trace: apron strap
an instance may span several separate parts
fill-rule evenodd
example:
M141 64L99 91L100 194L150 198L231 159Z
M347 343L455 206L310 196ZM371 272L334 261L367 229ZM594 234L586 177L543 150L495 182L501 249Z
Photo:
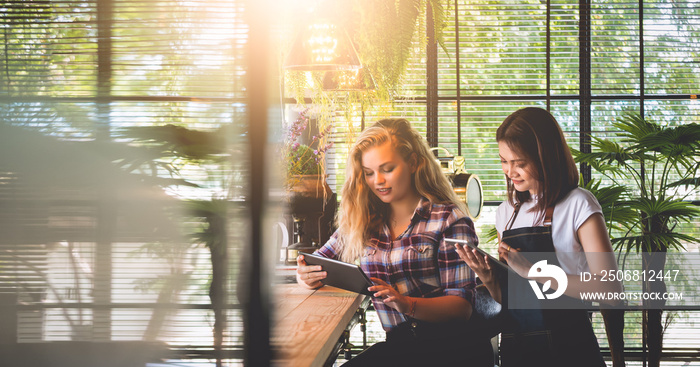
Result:
M519 212L520 208L520 203L516 203L512 214L507 223L506 222L505 230L510 230L512 227Z
M543 227L551 227L552 223L553 214L554 206L549 206L545 211L545 215L543 223ZM510 230L513 225L521 207L519 203L516 203L514 211L506 224L505 230Z
M543 226L547 227L551 227L552 223L552 221L554 206L551 206L547 208L545 212L545 218L544 216Z

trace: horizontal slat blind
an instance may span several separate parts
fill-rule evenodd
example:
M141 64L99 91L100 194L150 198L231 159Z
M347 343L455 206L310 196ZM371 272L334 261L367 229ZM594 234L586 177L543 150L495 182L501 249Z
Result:
M548 25L546 19L546 4L542 2L503 2L477 3L459 0L450 2L458 11L449 15L445 39L447 50L439 49L438 86L440 100L438 104L438 144L456 154L459 150L466 159L468 171L478 174L484 185L486 200L501 201L505 196L505 185L498 161L494 132L505 116L519 108L527 106L547 107L558 120L570 146L580 149L580 118L579 27L578 1L551 1ZM615 137L610 124L625 112L640 111L643 103L646 116L660 119L674 125L699 121L696 100L678 96L685 94L695 95L698 84L697 53L698 10L691 3L643 2L618 1L592 2L591 7L591 117L593 134L597 137ZM681 312L670 325L665 347L670 351L696 347L697 335L686 331L697 323L697 312ZM630 348L640 347L641 340L640 315L631 311L627 319L626 339ZM486 208L476 224L481 237L494 222L495 207ZM594 314L595 328L602 346L608 346L600 314ZM641 57L640 4L644 6L644 66ZM700 229L696 221L681 225L683 232L692 235ZM484 247L493 251L495 244L484 243ZM695 192L687 199L698 200ZM549 28L549 46L545 40ZM602 177L594 171L593 178ZM455 33L458 29L459 46ZM694 245L689 251L698 251Z
M0 1L0 11L3 15L0 22L3 26L3 31L0 35L4 45L0 62L3 71L0 76L0 85L7 86L0 89L0 95L22 95L64 97L83 97L96 95L97 66L97 48L96 1Z
M485 200L502 200L505 190L504 179L498 155L498 149L495 137L496 129L507 115L514 110L522 106L522 102L509 102L505 101L481 102L464 101L461 105L461 136L457 138L454 112L448 114L445 110L440 111L441 118L439 122L439 145L449 150L454 155L458 154L457 143L461 142L461 153L465 158L465 169L470 173L476 174L481 181ZM452 105L443 105L448 108Z
M640 76L639 17L639 4L633 1L625 0L615 0L611 1L591 1L591 95L614 95L618 94L639 95Z
M213 266L209 242L194 235L209 227L204 214L193 212L192 201L200 200L211 209L215 199L225 199L224 216L229 253L238 253L245 235L241 201L246 190L242 183L247 175L246 138L241 126L245 120L244 56L247 34L242 2L201 0L187 1L113 1L0 1L0 39L4 45L0 49L0 202L0 296L16 317L16 334L7 339L26 344L49 341L114 341L159 342L171 350L159 350L159 357L170 357L173 364L184 362L194 350L204 363L212 358L214 315L209 295ZM217 159L197 161L174 157L168 149L146 151L154 142L135 139L129 129L173 125L219 135L226 146ZM225 264L228 275L227 325L222 348L240 351L243 343L242 316L235 292L239 268L232 255ZM108 43L98 37L98 27L109 27L109 48L97 47ZM162 184L168 179L183 179L197 187ZM110 75L103 88L97 93L99 75ZM112 19L97 18L111 12L101 12L105 6L111 9ZM181 145L191 136L182 136Z
M550 63L550 93L553 95L575 95L579 93L580 82L579 69L579 11L578 2L573 2L569 0L550 0L550 53L549 57Z
M550 33L550 56L549 79L551 95L576 95L578 91L578 3L560 1L551 3L549 26L545 6L539 3L523 3L503 2L484 4L457 0L457 26L448 22L446 43L447 55L440 50L440 96L446 101L440 104L439 121L439 144L456 155L460 151L467 159L468 171L477 174L482 181L485 200L497 201L503 198L505 188L494 137L496 129L507 115L519 108L527 106L546 107L548 75L547 64L547 28ZM563 113L556 115L566 132L568 126L578 130L578 101L551 102L553 112L561 106ZM459 31L459 64L460 111L457 115L457 102L452 100L457 94L456 71L457 49L455 33ZM461 136L457 136L457 123L461 123ZM451 20L455 16L452 8Z
M670 1L644 1L644 51L645 63L644 67L645 87L645 93L650 95L679 94L698 94L700 90L698 83L700 71L700 7L695 1Z
M236 44L235 39L244 35L245 30L238 27L242 22L236 20L237 4L231 1L146 1L116 0L114 8L115 19L112 31L113 52L112 63L113 72L112 91L114 96L133 95L164 96L233 97L236 84L232 82L241 71L240 66L236 68L236 58L231 56Z
M526 95L537 94L544 94L546 69L545 45L546 41L545 16L546 7L538 2L487 1L489 2L458 1L460 40L460 77L459 86L462 95L491 95L517 93ZM447 56L440 49L439 68L439 88L441 96L455 96L457 81L454 72L455 65L454 12L449 17L446 40Z

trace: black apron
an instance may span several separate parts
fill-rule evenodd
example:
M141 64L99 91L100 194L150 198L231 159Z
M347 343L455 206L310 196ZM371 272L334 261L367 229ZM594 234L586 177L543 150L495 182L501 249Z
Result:
M601 354L597 339L593 331L587 310L583 309L507 309L508 321L501 335L500 357L502 367L547 367L574 366L589 367L606 366ZM527 252L548 253L552 254L547 260L549 264L559 265L555 255L551 229L553 206L547 209L543 226L511 229L521 207L516 205L513 215L506 225L501 240L512 248L518 248L527 259ZM527 280L521 278L515 281L511 278L502 292L505 298L503 304L508 305L507 298L516 295L520 301L525 298L527 302L539 302ZM581 302L565 296L559 298L567 298L572 302ZM530 261L543 260L539 258Z

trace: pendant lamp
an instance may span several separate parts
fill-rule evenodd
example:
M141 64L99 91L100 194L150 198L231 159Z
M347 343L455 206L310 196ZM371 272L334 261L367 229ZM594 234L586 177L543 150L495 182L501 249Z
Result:
M328 71L324 73L323 80L323 90L332 91L362 91L375 89L375 85L372 77L365 67L358 69L352 70Z
M326 18L304 25L296 38L284 63L284 68L288 70L310 71L355 70L361 68L361 64L353 43L345 29Z

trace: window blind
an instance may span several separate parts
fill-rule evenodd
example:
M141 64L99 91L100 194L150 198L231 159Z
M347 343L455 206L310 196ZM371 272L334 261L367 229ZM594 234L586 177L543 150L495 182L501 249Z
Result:
M700 10L695 2L691 1L672 2L658 1L644 1L644 63L645 92L650 95L657 95L678 94L682 95L698 93L698 72L700 72L700 43L699 39L700 35Z
M212 223L205 218L212 212L223 217L229 227L223 232L228 253L241 248L245 234L235 229L244 221L246 164L244 87L247 28L243 2L227 1L0 1L0 87L0 122L3 157L0 162L0 226L4 235L0 242L0 294L17 313L2 340L30 346L37 342L104 341L128 343L135 359L143 351L152 351L154 359L168 364L210 362L217 356L214 346L214 313L209 291L213 267L223 267L228 274L226 306L227 322L221 349L229 363L241 362L243 341L242 317L235 291L240 267L231 255L224 264L213 262L206 234ZM212 141L195 142L186 140L201 136L223 142L221 149L201 158L192 158ZM67 343L64 352L56 354L58 364L72 349ZM182 146L194 149L188 152L175 151ZM161 135L147 135L149 131L159 131Z
M559 122L570 146L581 149L582 96L591 95L589 110L593 137L612 138L616 135L610 124L627 111L643 112L648 117L673 125L696 122L699 116L695 96L698 83L697 54L698 11L692 2L622 1L591 1L590 75L580 74L579 61L584 50L579 43L579 26L582 21L578 1L554 0L549 2L531 1L501 1L479 2L458 0L450 2L444 49L438 47L438 145L466 157L467 170L478 175L482 181L487 205L497 205L505 196L505 187L494 136L497 127L508 114L521 107L537 106L549 109ZM665 347L670 351L687 351L698 336L684 331L696 324L696 312L682 311L670 325ZM424 96L425 74L407 75L403 92L408 96ZM639 312L628 315L626 334L631 350L639 347ZM476 224L481 239L494 222L495 206L487 206ZM403 106L402 114L425 115L427 101L418 98ZM600 314L594 316L595 329L602 347L608 346ZM698 220L683 225L684 233L696 233ZM494 250L495 244L482 242L482 246ZM698 200L695 192L688 200ZM595 172L593 178L602 178Z

